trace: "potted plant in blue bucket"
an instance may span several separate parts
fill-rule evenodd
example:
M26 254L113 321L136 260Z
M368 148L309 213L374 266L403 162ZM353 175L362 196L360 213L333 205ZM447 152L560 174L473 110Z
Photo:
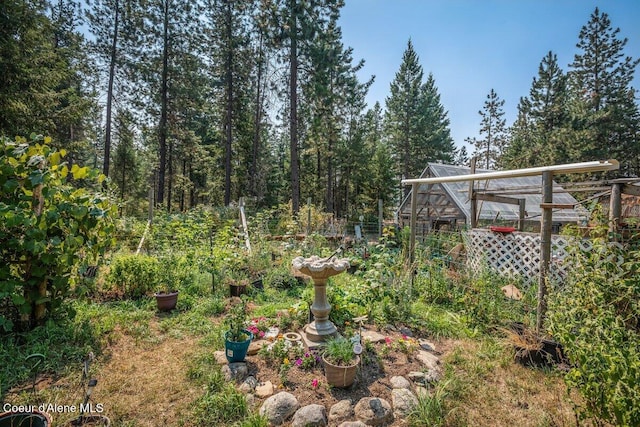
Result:
M225 319L228 329L225 333L225 353L227 360L231 363L244 361L250 344L253 338L253 334L246 329L247 322L246 311L246 304L243 299L242 302L235 305L230 309Z

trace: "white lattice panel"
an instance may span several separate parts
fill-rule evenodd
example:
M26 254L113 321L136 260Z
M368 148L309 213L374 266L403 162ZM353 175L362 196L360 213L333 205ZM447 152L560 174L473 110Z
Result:
M536 280L540 272L540 238L538 234L517 232L511 233L499 233L481 229L473 229L463 234L467 251L467 266L474 271L482 271L487 267L501 274L511 276L518 276L531 280ZM560 279L566 275L569 266L564 260L568 257L567 248L570 239L564 236L552 235L552 259L550 267L550 275L552 279ZM582 239L578 241L582 250L590 251L592 246L589 240Z

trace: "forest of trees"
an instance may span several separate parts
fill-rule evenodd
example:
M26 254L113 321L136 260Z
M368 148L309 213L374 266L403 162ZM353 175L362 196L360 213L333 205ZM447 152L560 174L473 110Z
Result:
M154 204L172 212L200 205L225 205L244 197L259 208L290 202L295 213L307 199L339 218L376 212L378 198L391 210L401 196L400 178L418 176L429 162L468 164L466 147L457 148L450 135L449 121L437 87L437 76L425 72L409 39L383 107L378 103L368 109L365 98L374 77L360 82L358 72L364 65L342 41L339 19L344 0L70 0L11 0L0 2L0 134L7 136L38 134L51 135L54 145L69 152L70 161L100 168L110 179L110 187L127 215L144 213L150 186L154 189ZM621 39L606 14L596 9L578 36L576 56L565 73L551 50L542 60L529 94L521 98L515 123L506 125L501 97L492 88L480 113L480 138L466 139L479 157L479 167L510 168L618 157L623 163L622 175L636 175L640 172L639 109L632 83L638 60L624 56L625 39Z

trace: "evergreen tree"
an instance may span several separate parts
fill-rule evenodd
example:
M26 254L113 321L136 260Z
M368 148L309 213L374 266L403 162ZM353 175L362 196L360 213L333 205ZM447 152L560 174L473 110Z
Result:
M423 84L423 70L411 41L409 40L400 68L391 84L390 90L392 94L386 99L385 132L392 149L396 154L396 169L398 174L406 178L419 176L429 161L441 161L452 162L455 147L450 136L449 123L446 112L441 104L433 76L429 74L427 81Z
M198 81L193 75L203 70L193 65L201 64L193 59L198 47L202 45L199 16L201 12L200 4L184 0L152 0L139 5L131 5L139 8L133 13L138 19L136 47L135 57L139 60L134 67L140 88L136 101L139 108L146 115L140 119L144 123L158 123L155 127L157 137L147 141L157 149L158 157L156 180L156 204L165 204L167 209L171 210L175 174L181 170L178 157L187 151L182 145L190 142L192 133L189 128L186 118L196 114L192 109L197 103L182 95L185 87L180 83ZM202 87L192 87L192 93L197 93Z
M423 136L420 117L422 79L424 73L419 61L418 56L413 47L411 40L409 40L403 56L400 68L390 86L390 96L386 98L385 132L396 157L396 169L401 177L408 178L419 175L425 164L423 160L417 166L414 161L413 148L418 145L417 141Z
M429 161L441 161L447 163L453 162L454 156L456 149L450 134L450 122L447 116L447 113L440 101L440 96L437 89L433 75L430 73L425 84L422 86L423 117L425 128L425 139L420 145L416 147L416 154L420 157ZM427 165L424 163L423 168Z
M456 165L461 166L469 166L470 160L466 147L467 146L462 146L461 148L456 151L455 158L453 163Z
M481 117L481 127L479 133L484 136L482 139L472 138L467 138L465 141L475 146L474 155L479 157L481 166L487 169L493 169L507 144L508 138L503 108L505 101L500 99L494 89L491 89L484 104L483 109L478 112Z
M365 130L365 137L366 150L365 155L370 156L370 161L364 162L366 167L363 171L366 175L366 186L364 190L366 198L364 201L367 206L377 206L377 200L383 200L383 206L388 209L395 204L396 196L396 183L392 156L388 146L383 139L383 113L380 105L377 101L373 108L367 111L363 120L363 126Z
M362 141L358 127L361 114L365 106L364 99L370 83L359 84L356 74L362 67L365 61L353 64L352 49L345 49L341 41L342 35L338 22L340 3L326 6L323 13L324 19L318 22L320 31L314 42L310 44L308 60L311 66L311 71L302 86L306 107L301 111L308 119L310 124L307 135L307 161L312 160L315 166L314 173L302 169L301 177L314 183L310 187L325 195L324 202L327 212L336 213L336 192L337 184L336 177L340 170L348 171L342 175L341 186L345 191L353 184L349 180L354 177L353 173L358 167L354 164L362 153L361 147ZM348 198L342 207L348 209Z
M251 79L253 64L251 59L250 38L251 33L249 13L254 7L254 0L231 1L231 0L212 1L207 8L213 25L210 34L213 74L222 87L217 100L218 110L221 114L224 154L223 166L224 174L224 204L228 205L232 199L232 195L236 197L248 194L250 177L248 167L251 163L252 148L254 143L252 112L249 107L254 99L251 95Z
M567 85L567 77L557 64L557 56L550 51L542 60L539 66L538 76L533 78L532 86L528 97L521 99L518 108L518 118L512 127L510 144L501 159L501 165L506 168L521 168L565 163L573 160L569 153L569 143L572 139L570 110L569 103L569 93Z
M136 192L138 183L140 178L139 171L139 162L134 143L133 118L131 114L125 110L118 110L115 117L115 149L113 155L113 172L112 179L118 189L121 206L125 207L128 201L135 199L138 195Z
M106 93L105 119L104 130L104 156L102 169L104 175L109 176L112 132L112 122L114 98L119 96L121 108L125 105L124 98L126 91L116 89L116 82L126 80L125 70L126 58L127 35L135 33L131 27L134 24L126 12L131 10L130 5L133 0L87 0L88 9L86 10L87 22L90 32L95 37L89 47L95 59L102 82L100 86Z
M85 83L91 80L82 36L77 31L79 23L77 2L59 0L55 3L28 1L17 1L0 2L0 73L4 81L0 88L0 133L12 138L16 135L27 135L33 132L51 135L58 148L65 148L68 152L67 159L71 162L86 163L88 150L84 133L88 125L86 117L91 117L94 104Z
M620 29L612 27L608 15L596 8L587 24L581 29L577 46L580 51L569 66L573 69L569 73L574 94L574 107L577 130L581 131L582 143L575 147L578 151L575 155L583 160L592 160L618 157L623 159L623 173L638 174L638 170L632 170L625 160L638 155L638 144L637 133L632 129L637 128L637 114L638 108L635 98L635 91L631 85L636 67L640 60L623 55L627 40L619 38Z

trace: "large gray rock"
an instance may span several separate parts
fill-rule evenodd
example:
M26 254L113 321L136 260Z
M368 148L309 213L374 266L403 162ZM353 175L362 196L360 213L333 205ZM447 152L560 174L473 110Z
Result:
M436 352L436 349L435 344L427 340L423 339L419 339L418 342L420 346L423 350L434 352Z
M248 373L248 368L246 362L237 362L233 363L229 363L228 365L223 365L221 369L226 381L232 381L241 382L247 377Z
M427 370L440 369L440 361L439 357L429 352L423 350L419 350L415 357Z
M393 420L393 414L391 406L386 400L375 397L364 397L356 405L354 409L356 418L361 421L370 426L378 426L386 424Z
M401 376L392 376L390 380L391 385L393 389L410 389L411 385L409 381L405 378Z
M395 416L400 417L406 417L414 409L418 402L416 397L410 390L403 388L392 390L392 400L394 412Z
M259 414L266 417L271 425L277 426L281 425L290 417L295 413L299 406L298 400L292 394L283 391L266 399L259 410Z
M419 385L427 385L431 383L438 382L442 377L442 370L438 368L429 370L425 373L426 372L419 372L417 371L411 372L407 375L410 380Z
M251 376L248 376L241 385L240 384L239 390L244 393L249 393L253 392L258 384L258 382L255 377Z
M294 415L291 427L326 427L328 424L326 409L323 405L316 404L312 404L303 407L297 410Z
M369 341L373 343L377 343L384 342L385 340L385 335L383 335L375 331L367 330L363 330L362 333L361 337L363 341Z
M329 413L329 420L332 424L336 424L340 422L346 421L353 418L354 414L354 410L351 401L347 399L338 402L331 407Z

